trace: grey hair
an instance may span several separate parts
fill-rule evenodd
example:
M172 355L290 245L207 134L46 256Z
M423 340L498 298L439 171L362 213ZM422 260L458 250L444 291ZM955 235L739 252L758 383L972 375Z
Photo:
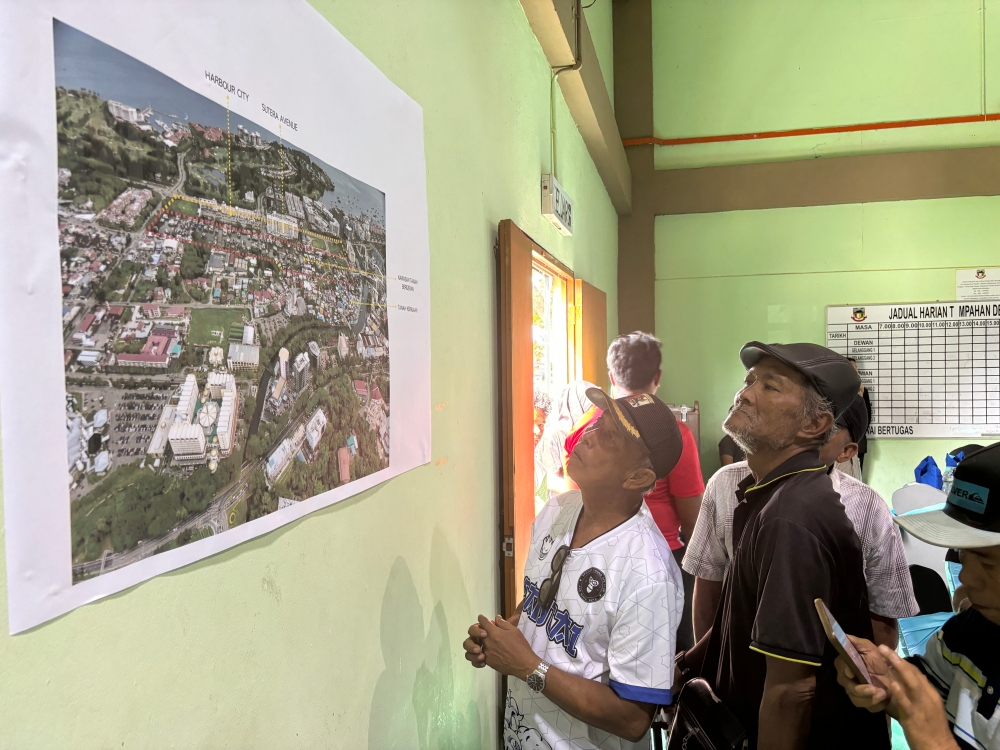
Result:
M835 420L836 415L832 403L826 398L811 384L807 384L804 388L803 419L808 421L819 417L824 413L830 413L834 420L829 429L822 438L821 444L825 445L839 429Z
M662 360L660 340L651 334L636 331L615 338L609 347L607 354L607 366L616 383L629 390L636 390L646 387L652 382L661 366Z

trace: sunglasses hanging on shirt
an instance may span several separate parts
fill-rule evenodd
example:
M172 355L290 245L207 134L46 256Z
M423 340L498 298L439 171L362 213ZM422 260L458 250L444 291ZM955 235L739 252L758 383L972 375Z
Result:
M539 603L544 611L548 609L552 604L554 600L560 584L563 567L571 549L569 545L561 545L553 555L551 563L551 574L541 584L539 590Z

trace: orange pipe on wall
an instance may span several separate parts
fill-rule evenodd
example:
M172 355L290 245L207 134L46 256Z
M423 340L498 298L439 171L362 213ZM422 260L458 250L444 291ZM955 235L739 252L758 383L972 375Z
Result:
M798 129L750 133L665 139L652 136L629 139L623 139L624 147L646 145L671 146L742 141L804 136L860 132L981 122L1000 121L1000 113L918 119Z

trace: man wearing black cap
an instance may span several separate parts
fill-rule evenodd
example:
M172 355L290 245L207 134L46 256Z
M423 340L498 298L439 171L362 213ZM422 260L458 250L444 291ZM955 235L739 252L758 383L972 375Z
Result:
M841 659L837 659L838 678L855 704L874 712L885 710L902 724L910 750L994 750L1000 746L1000 710L996 710L1000 693L1000 442L967 455L955 469L953 486L945 504L913 511L895 518L900 527L929 544L960 550L962 569L960 574L961 586L970 606L946 622L928 641L923 654L903 661L892 651L861 638L851 637L878 685L859 684Z
M669 408L652 394L638 394L614 400L597 388L586 391L589 399L604 411L595 426L580 438L570 458L567 472L581 489L551 499L534 520L524 580L524 598L511 621L480 615L463 646L473 667L487 666L512 677L506 698L504 746L538 750L587 750L598 747L619 750L648 747L648 730L656 706L670 703L676 634L683 607L683 585L678 567L643 498L644 492L673 469L682 451L681 433Z
M897 619L914 616L919 612L900 535L885 500L869 486L839 470L856 453L859 437L867 431L868 417L863 399L856 397L850 407L836 420L837 430L820 451L820 461L834 469L830 471L831 481L861 542L875 643L896 647L898 640ZM700 638L712 625L721 595L722 583L729 566L733 548L732 523L737 502L736 493L739 483L751 475L746 460L722 468L709 481L702 503L698 524L687 548L682 568L695 577L694 613L696 636Z
M834 431L835 420L845 412L859 391L859 376L843 356L815 344L768 345L751 341L739 353L748 375L723 428L747 451L751 475L738 485L732 532L735 547L713 627L697 646L676 659L680 680L700 671L746 728L750 747L785 748L889 748L889 733L884 719L854 707L836 684L835 651L828 643L812 602L821 597L846 630L872 637L861 544L818 453Z

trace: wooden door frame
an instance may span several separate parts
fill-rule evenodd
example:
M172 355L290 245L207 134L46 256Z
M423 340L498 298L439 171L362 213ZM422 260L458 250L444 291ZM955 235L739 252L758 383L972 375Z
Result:
M514 392L524 388L524 373L514 374L516 364L514 322L517 290L513 289L511 266L515 243L521 256L515 262L524 262L523 253L529 251L528 261L533 267L536 257L545 266L567 279L567 345L571 348L567 371L576 378L574 370L575 322L575 276L572 271L524 232L511 219L500 221L498 229L497 258L498 273L497 330L499 394L499 492L500 496L499 533L499 565L498 610L504 618L511 616L520 598L520 586L516 576L520 546L530 545L530 534L519 547L515 525L515 499L520 483L522 493L530 486L529 496L534 497L534 467L533 450L521 441L531 441L530 408L526 424L520 425L526 416L516 414L517 400ZM515 457L520 454L529 470L526 478L522 472L516 474ZM527 385L533 392L533 373L529 370ZM527 302L530 310L530 288Z

